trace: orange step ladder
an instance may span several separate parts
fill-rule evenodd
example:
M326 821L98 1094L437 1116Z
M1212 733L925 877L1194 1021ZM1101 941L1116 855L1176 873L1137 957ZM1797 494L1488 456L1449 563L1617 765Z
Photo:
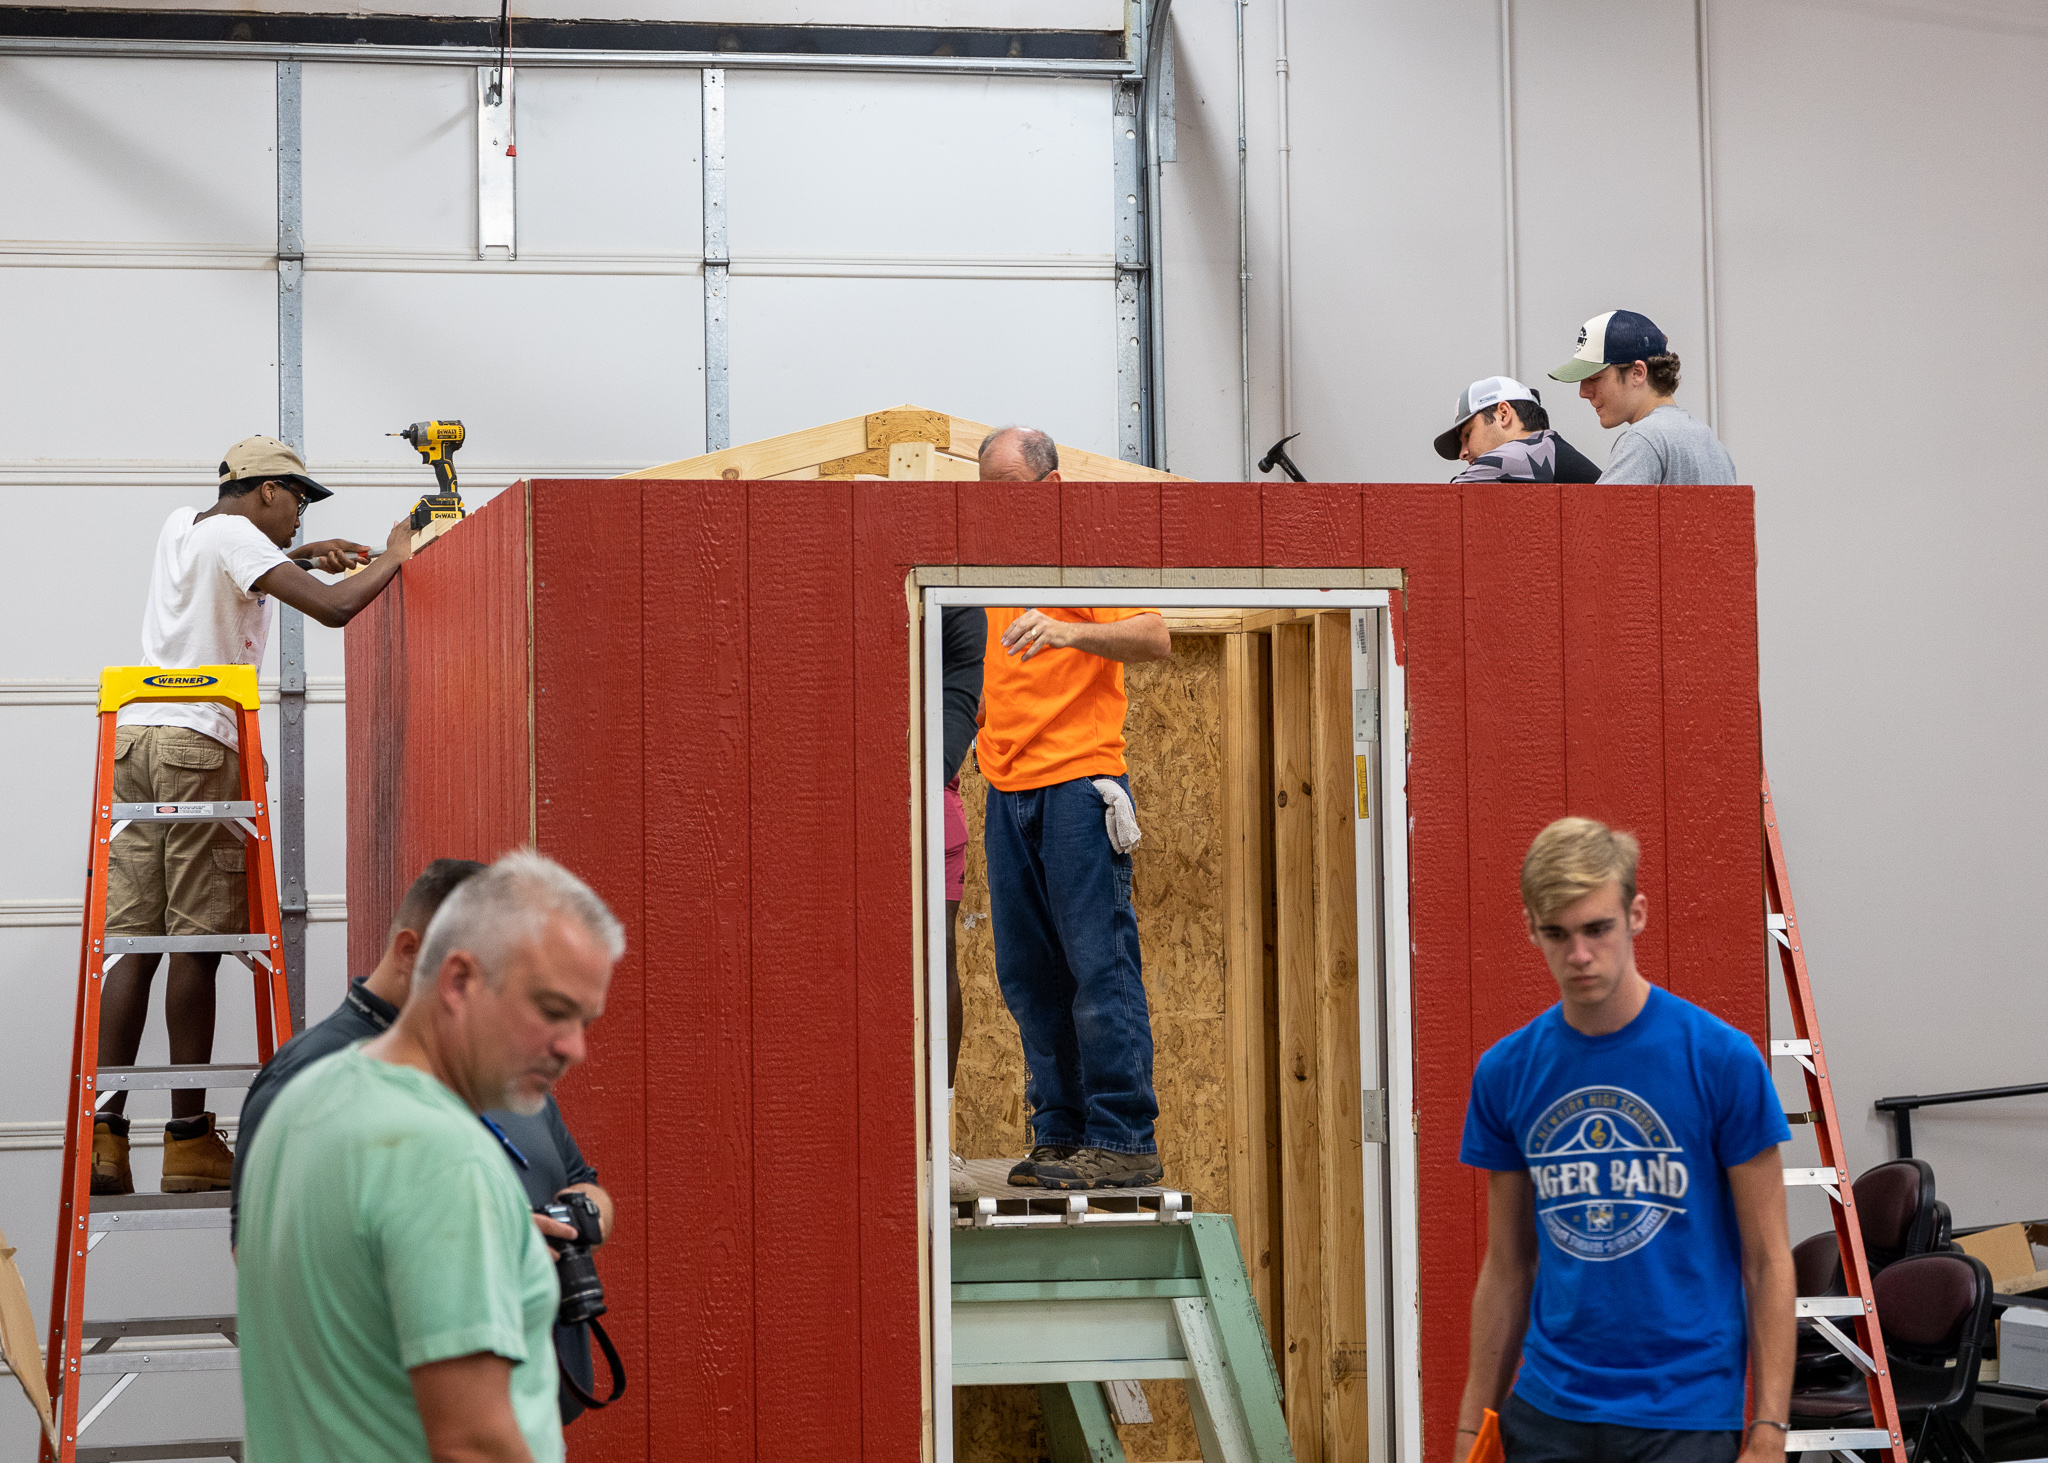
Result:
M1796 1430L1786 1435L1786 1453L1888 1451L1894 1463L1906 1463L1906 1455L1852 1187L1852 1179L1835 1105L1767 773L1761 781L1767 899L1767 925L1778 954L1788 996L1795 1038L1770 1042L1773 1057L1792 1057L1803 1069L1810 1107L1804 1117L1814 1128L1822 1167L1786 1170L1786 1184L1819 1186L1829 1195L1847 1295L1797 1299L1797 1317L1811 1320L1823 1336L1864 1374L1868 1386L1872 1426L1857 1429ZM1857 1332L1852 1340L1835 1322L1851 1320Z
M259 686L253 665L190 668L108 667L101 676L93 832L86 895L45 1375L56 1413L56 1438L39 1433L42 1463L109 1463L110 1459L241 1458L240 1439L192 1439L86 1449L78 1439L138 1375L239 1368L233 1346L146 1351L135 1344L145 1338L236 1336L234 1315L87 1321L84 1310L88 1255L107 1234L145 1230L227 1230L230 1193L91 1195L94 1112L101 1098L116 1091L247 1087L258 1065L99 1068L97 1059L102 985L112 961L122 956L220 952L243 960L253 975L259 1066L292 1034L271 830L258 723ZM225 822L244 842L250 933L222 935L127 937L106 934L110 845L131 823L146 822ZM131 702L218 702L236 717L239 739L239 799L230 802L134 804L113 801L117 712ZM80 1416L83 1378L97 1374L119 1378L84 1417Z

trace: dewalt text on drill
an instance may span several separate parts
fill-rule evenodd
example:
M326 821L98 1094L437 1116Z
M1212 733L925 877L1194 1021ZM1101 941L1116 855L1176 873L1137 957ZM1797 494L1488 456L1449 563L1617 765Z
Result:
M410 515L410 525L415 533L437 519L461 519L467 515L459 495L452 457L466 439L462 422L429 420L415 423L401 431L387 434L405 439L434 470L439 491L420 499Z

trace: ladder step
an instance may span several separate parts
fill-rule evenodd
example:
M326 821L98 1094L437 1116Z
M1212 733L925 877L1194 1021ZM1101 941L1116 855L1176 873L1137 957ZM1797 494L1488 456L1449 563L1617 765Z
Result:
M1785 1040L1771 1040L1770 1045L1772 1056L1794 1056L1811 1055L1813 1050L1811 1041L1806 1039L1789 1039Z
M114 1320L87 1320L82 1324L81 1335L88 1338L139 1336L187 1336L211 1334L234 1335L238 1317L231 1315L149 1317Z
M224 1229L229 1226L231 1193L225 1191L181 1194L142 1194L92 1198L88 1227L89 1232L113 1232L185 1229Z
M1856 1297L1845 1296L1837 1297L1797 1298L1795 1310L1798 1317L1858 1317L1865 1313L1866 1302Z
M248 1087L261 1068L252 1064L230 1064L226 1065L195 1065L103 1067L98 1070L98 1085L100 1091Z
M189 936L107 936L104 942L105 952L108 956L131 954L271 952L277 945L276 936L259 933Z
M1786 1187L1801 1186L1840 1186L1839 1171L1833 1167L1812 1168L1786 1168L1783 1181Z
M164 803L112 803L112 817L114 821L141 822L178 822L227 821L239 818L252 819L258 815L260 805L252 801L226 801L220 802Z
M1786 1453L1870 1450L1888 1450L1892 1444L1892 1437L1886 1430L1872 1428L1841 1430L1795 1430L1785 1436Z
M243 1456L241 1439L192 1439L95 1447L78 1446L74 1455L77 1463L141 1463L146 1460L228 1459L239 1463Z
M239 1350L232 1344L198 1348L181 1347L88 1353L80 1357L79 1368L81 1375L141 1375L239 1370Z

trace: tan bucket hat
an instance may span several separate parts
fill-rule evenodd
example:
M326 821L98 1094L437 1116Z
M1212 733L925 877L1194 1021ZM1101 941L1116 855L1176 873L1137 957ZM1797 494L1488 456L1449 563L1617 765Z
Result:
M309 504L332 496L331 491L310 478L298 453L282 441L268 436L251 436L229 448L219 466L220 486L247 479L266 480L275 479L292 481L303 491Z

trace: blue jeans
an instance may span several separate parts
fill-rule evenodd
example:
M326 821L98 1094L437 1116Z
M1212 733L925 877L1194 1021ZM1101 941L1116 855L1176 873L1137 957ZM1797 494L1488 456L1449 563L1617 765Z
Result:
M1157 1102L1152 1083L1153 1047L1131 891L1132 858L1114 851L1108 839L1102 798L1085 778L1014 793L988 789L985 840L998 980L1022 1038L1035 1143L1097 1148L1122 1153L1153 1153Z

